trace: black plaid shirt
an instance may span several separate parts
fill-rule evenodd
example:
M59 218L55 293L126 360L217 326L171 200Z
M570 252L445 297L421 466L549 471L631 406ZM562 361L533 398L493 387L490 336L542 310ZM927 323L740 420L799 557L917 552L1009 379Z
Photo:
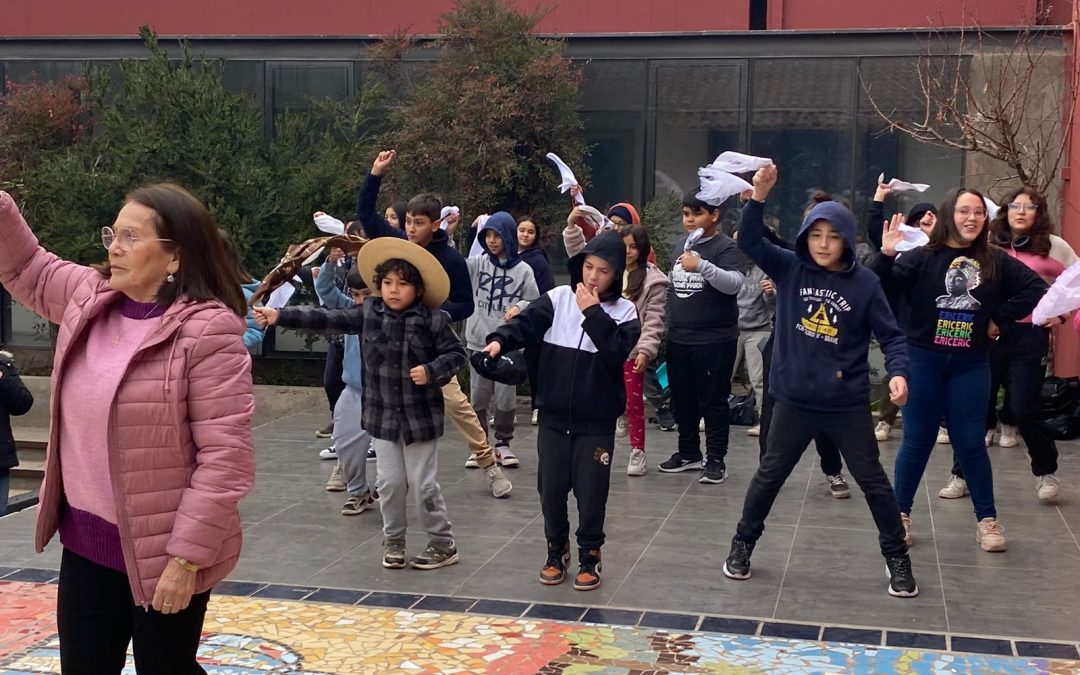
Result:
M444 424L444 404L441 390L465 363L466 353L444 312L430 309L419 303L400 313L389 310L380 298L368 298L362 306L333 310L311 307L287 307L280 310L278 326L359 334L363 361L362 427L375 438L393 441L401 439L407 444L433 440L442 436ZM423 387L413 383L409 371L420 364L427 369L429 383Z

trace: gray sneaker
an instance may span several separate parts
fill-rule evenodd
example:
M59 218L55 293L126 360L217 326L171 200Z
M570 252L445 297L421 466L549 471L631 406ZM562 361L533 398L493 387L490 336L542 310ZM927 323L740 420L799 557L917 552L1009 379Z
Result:
M423 553L414 557L409 561L409 565L414 568L424 570L436 569L458 563L459 559L455 543L450 543L449 545L430 542Z
M340 492L345 491L347 486L343 474L343 470L339 461L335 465L331 475L326 484L326 491L331 492Z
M405 540L384 540L383 544L384 550L384 554L382 564L383 568L396 569L400 569L406 567L406 562L405 558L406 550Z
M493 465L484 471L489 481L492 493L495 498L501 498L509 496L512 490L512 484L505 476L500 467Z

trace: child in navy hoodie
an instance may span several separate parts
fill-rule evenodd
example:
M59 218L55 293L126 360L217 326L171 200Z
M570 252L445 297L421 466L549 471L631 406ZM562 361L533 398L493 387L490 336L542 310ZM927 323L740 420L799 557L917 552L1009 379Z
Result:
M777 168L772 166L760 169L754 177L753 195L741 214L738 245L777 285L777 310L769 388L776 401L765 453L746 493L742 515L722 572L731 579L750 578L750 557L775 498L815 434L822 433L838 445L854 479L863 491L879 532L879 544L890 574L889 595L913 598L918 592L908 555L903 524L890 482L880 462L871 413L868 353L872 331L878 338L885 356L891 399L900 406L906 401L908 358L905 339L894 318L876 275L856 262L856 226L850 210L836 202L822 202L810 210L799 231L795 252L783 249L764 239L763 203L776 182Z

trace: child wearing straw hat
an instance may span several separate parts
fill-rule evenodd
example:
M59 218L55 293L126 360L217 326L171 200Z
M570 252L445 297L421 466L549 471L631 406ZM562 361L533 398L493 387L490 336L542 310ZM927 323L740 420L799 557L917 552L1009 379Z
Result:
M433 255L417 244L395 238L382 238L367 243L358 254L358 269L375 294L360 307L332 310L308 307L255 310L258 323L360 334L363 362L362 427L371 434L376 455L377 486L384 529L384 568L406 567L405 542L409 501L413 502L430 540L424 551L407 562L416 569L434 569L457 563L458 555L437 475L437 442L444 429L444 406L441 388L453 377L466 361L466 353L451 328L449 316L438 309L449 295L449 277Z

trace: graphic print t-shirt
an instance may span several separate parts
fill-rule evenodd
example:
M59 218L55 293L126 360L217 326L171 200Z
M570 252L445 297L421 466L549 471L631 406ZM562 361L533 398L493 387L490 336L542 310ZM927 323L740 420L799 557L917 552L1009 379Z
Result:
M685 271L676 261L683 252L685 236L673 248L672 263L667 297L666 314L669 340L681 344L706 344L737 339L739 333L738 324L739 312L736 295L725 294L712 287L698 271L693 272ZM718 234L694 246L693 250L704 260L723 269L740 270L747 264L732 239L722 234Z

